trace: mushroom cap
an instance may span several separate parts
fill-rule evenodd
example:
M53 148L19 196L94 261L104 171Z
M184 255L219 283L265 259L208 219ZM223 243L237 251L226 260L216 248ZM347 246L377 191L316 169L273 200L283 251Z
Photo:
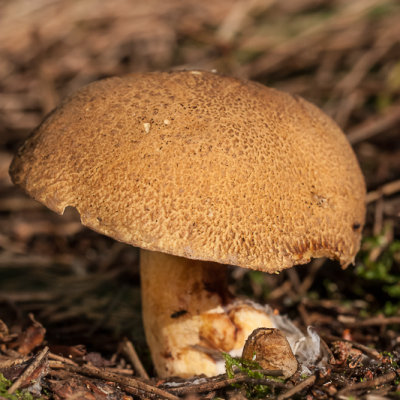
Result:
M301 98L251 82L202 71L181 71L176 72L136 74L97 81L80 90L57 107L30 136L14 158L10 168L10 174L14 182L22 187L34 198L61 215L68 206L76 207L84 225L113 238L139 247L185 257L241 266L271 272L308 262L312 257L327 257L339 260L345 266L352 262L359 247L365 212L365 183L355 156L344 134L332 120L315 106Z

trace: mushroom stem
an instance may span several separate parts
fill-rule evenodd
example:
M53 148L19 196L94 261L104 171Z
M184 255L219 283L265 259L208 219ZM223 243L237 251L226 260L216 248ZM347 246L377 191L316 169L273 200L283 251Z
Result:
M248 335L256 328L273 326L264 311L247 303L236 300L228 291L226 276L226 266L217 263L188 259L157 252L142 250L140 255L143 315L146 337L157 373L161 377L175 376L188 377L201 374L212 376L224 372L224 365L221 359L221 351L240 353Z

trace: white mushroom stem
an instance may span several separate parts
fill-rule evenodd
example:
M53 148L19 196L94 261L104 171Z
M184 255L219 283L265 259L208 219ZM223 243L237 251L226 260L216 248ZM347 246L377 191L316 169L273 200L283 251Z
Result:
M188 259L157 252L141 250L141 277L144 326L147 340L156 370L160 377L178 376L187 377L202 374L212 376L224 372L223 363L219 362L221 352L240 352L246 339L253 330L260 327L272 327L272 323L265 312L249 304L234 299L227 289L226 274L226 266L215 263Z

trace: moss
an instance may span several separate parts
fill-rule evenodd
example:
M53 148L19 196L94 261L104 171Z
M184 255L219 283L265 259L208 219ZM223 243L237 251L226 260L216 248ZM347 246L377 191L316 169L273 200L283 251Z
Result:
M272 376L267 376L260 372L261 368L259 364L253 361L249 361L242 358L237 358L233 357L226 353L222 353L225 360L225 365L227 374L229 378L234 378L234 367L237 367L240 371L245 373L251 378L258 379L262 379L266 378L284 383L283 379ZM237 388L242 389L246 391L246 398L250 399L263 398L272 393L272 389L268 385L262 384L252 384L250 385L244 382L240 384L234 384L233 386Z
M384 232L380 235L364 238L362 248L359 257L360 260L357 265L356 270L357 275L364 280L364 284L360 286L359 290L361 295L365 295L371 289L377 292L376 297L382 300L381 308L386 315L396 315L400 307L400 272L399 268L400 254L400 241L396 240L388 242ZM374 257L372 253L378 249L380 253L378 257Z
M0 373L0 397L10 400L35 400L33 399L40 400L44 398L42 398L34 397L32 394L25 390L17 390L15 393L11 394L8 393L8 389L12 386L12 382L7 379Z

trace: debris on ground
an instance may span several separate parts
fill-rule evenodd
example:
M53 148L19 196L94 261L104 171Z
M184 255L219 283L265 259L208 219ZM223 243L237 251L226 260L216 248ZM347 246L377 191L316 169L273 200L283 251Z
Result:
M145 2L92 0L85 1L5 0L1 2L0 51L0 399L89 399L178 398L363 399L396 399L400 392L400 147L399 134L400 112L400 7L396 0L296 0L284 2L273 0L170 1L150 0ZM268 304L278 320L286 315L293 325L293 343L318 343L319 355L296 357L301 366L294 375L284 379L280 370L264 370L248 360L225 355L226 374L211 378L157 380L155 376L141 326L138 252L133 247L118 243L83 228L74 210L68 208L62 217L54 214L26 196L10 182L8 168L14 152L41 120L63 99L85 84L101 78L133 72L179 69L184 68L217 70L221 73L251 79L305 97L331 115L345 132L355 151L366 179L368 209L363 244L354 266L342 271L336 263L320 259L274 276L231 268L230 289L261 304ZM290 334L277 325L284 332L290 344Z

